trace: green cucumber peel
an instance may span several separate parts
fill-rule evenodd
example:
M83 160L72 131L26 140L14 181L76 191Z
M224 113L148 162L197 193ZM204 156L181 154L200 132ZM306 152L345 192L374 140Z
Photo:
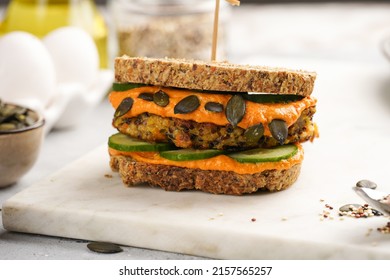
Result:
M144 152L163 151L167 150L171 150L175 147L168 143L151 143L141 140L130 137L121 133L117 133L110 136L108 140L108 145L109 147L119 151L130 152L138 152L136 151Z
M208 149L204 150L188 149L180 149L176 150L166 151L160 152L160 156L166 159L176 161L189 161L205 159L211 158L224 153L224 151L222 150Z
M292 144L283 145L271 148L258 148L240 152L228 154L228 156L241 163L251 163L272 162L277 162L286 159L290 158L295 155L298 151L298 147Z
M130 90L136 88L148 86L149 85L137 83L118 83L114 82L112 86L112 90L115 91L125 91Z
M304 97L299 95L289 94L243 94L243 97L245 100L257 103L286 103L298 101L302 100Z

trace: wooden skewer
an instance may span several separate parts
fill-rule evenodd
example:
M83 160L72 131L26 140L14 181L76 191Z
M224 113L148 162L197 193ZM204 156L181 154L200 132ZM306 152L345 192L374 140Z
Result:
M220 5L220 0L216 0L216 2L214 16L213 36L212 41L212 46L211 61L216 61L217 44L218 36L219 9ZM228 2L232 5L237 6L241 5L239 0L225 0Z
M232 5L235 6L239 6L240 5L240 1L238 0L225 0L228 2Z
M213 31L212 46L211 61L215 61L216 59L217 44L218 34L218 30L219 12L220 0L216 0L216 3L214 15L214 24Z

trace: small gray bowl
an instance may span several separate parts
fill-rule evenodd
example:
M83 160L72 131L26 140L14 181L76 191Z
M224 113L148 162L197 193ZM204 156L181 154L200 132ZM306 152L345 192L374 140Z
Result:
M26 127L17 129L0 131L0 188L9 186L15 183L32 168L38 157L41 145L43 141L44 131L43 127L45 122L43 116L39 113L33 110L27 108L27 113L29 117L33 119L33 123ZM21 106L7 103L6 106L12 106L16 108Z

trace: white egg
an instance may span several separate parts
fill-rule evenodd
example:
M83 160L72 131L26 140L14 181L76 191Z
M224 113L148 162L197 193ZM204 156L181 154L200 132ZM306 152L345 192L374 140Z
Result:
M97 77L99 69L99 58L96 46L91 36L87 32L80 28L74 27L62 27L51 32L43 38L43 41L51 55L56 69L58 84L77 83L83 86L88 87L94 83Z
M55 68L48 51L41 41L36 37L29 33L16 31L0 37L0 98L7 102L13 102L23 100L30 100L39 101L43 107L47 105L55 94L56 90L56 83Z

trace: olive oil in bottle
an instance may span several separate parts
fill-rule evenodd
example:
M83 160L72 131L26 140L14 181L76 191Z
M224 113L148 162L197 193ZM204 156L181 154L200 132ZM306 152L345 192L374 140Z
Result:
M0 25L0 35L14 31L24 31L29 32L39 37L43 37L51 31L60 27L67 26L74 26L81 27L92 36L96 44L98 50L100 61L100 68L108 68L107 38L108 32L107 27L103 18L99 12L93 0L11 0L5 14L4 20Z

